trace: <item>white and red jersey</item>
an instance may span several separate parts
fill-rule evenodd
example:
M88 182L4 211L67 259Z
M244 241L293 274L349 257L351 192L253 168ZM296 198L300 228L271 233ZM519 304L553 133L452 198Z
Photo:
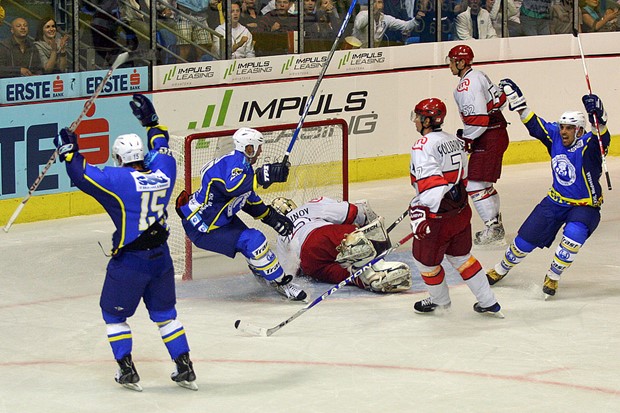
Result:
M431 213L438 213L444 195L467 177L467 154L464 150L462 141L455 136L443 131L433 131L417 139L411 150L410 173L412 185L415 189L417 194L411 202L411 206L422 205L428 207Z
M361 227L366 219L363 209L351 203L344 201L340 202L326 197L314 199L286 214L295 226L292 234L286 237L278 236L276 251L277 256L286 274L297 274L300 263L301 248L313 248L305 242L312 231L323 226L335 224L353 224ZM341 240L335 240L338 244Z
M470 69L463 76L453 94L464 125L463 132L463 137L467 139L475 139L479 137L491 126L496 122L505 121L501 115L501 110L506 102L506 96L502 89L493 83L486 74L478 70ZM494 113L500 116L493 116Z

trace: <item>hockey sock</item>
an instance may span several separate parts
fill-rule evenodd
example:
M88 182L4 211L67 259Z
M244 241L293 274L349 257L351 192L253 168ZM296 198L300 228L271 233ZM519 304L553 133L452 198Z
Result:
M475 273L475 275L470 278L465 280L466 284L479 302L480 306L485 307L489 307L495 304L497 301L491 288L490 287L485 274L481 267L479 271Z
M485 224L498 216L500 211L500 200L499 195L492 185L490 187L480 190L469 192L468 193L472 200L473 205L481 219Z
M446 305L451 302L447 285L445 278L445 271L441 265L436 266L434 267L425 265L421 263L414 258L414 261L430 294L433 303L440 305Z
M243 231L236 245L237 250L243 254L255 274L260 276L269 281L278 280L285 274L275 254L271 249L263 233L255 229L248 229Z
M559 280L564 270L570 267L573 262L575 257L582 245L582 244L564 235L556 250L553 260L547 274L548 277L554 280Z
M132 352L132 334L129 325L125 322L121 323L114 323L106 324L107 336L113 352L115 360L119 360Z
M507 249L503 258L494 268L497 273L501 275L507 274L511 269L522 261L535 247L535 246L522 239L519 235L518 235Z
M175 359L182 354L189 352L189 348L183 325L177 319L155 323L158 325L162 340L166 346L169 353L172 359Z

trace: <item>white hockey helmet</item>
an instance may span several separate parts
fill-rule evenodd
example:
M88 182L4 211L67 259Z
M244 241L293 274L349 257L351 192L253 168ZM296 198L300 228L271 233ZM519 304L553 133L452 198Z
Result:
M566 111L561 115L559 119L558 124L563 125L573 125L578 128L582 128L585 132L586 124L586 119L584 113L577 111Z
M253 156L257 153L259 148L264 142L264 138L261 132L257 131L257 130L245 127L242 127L236 131L233 135L233 139L236 150L241 152L245 154L247 144L248 145L252 145L253 149Z
M272 201L271 205L276 211L283 215L285 215L298 207L293 200L283 197L277 197Z
M144 160L144 148L141 137L133 133L118 136L114 142L112 149L112 155L115 162L119 167L127 164Z

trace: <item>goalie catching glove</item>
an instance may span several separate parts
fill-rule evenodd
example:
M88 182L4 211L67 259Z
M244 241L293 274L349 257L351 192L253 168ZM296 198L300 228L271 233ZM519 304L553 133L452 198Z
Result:
M72 158L72 154L79 150L77 140L77 135L68 128L63 128L55 138L54 143L57 148L60 160L64 162L66 159L69 163Z
M362 267L373 259L377 255L392 247L390 241L384 226L382 217L378 217L373 222L346 235L337 248L338 254L335 261L344 268L348 268L353 265L358 268Z
M417 205L415 206L410 206L409 214L411 221L412 232L415 239L420 240L425 238L430 232L430 228L427 219L427 215L430 211L428 207L421 205Z
M509 103L509 109L512 111L518 111L525 110L527 107L526 99L518 86L510 79L502 79L499 84L499 85L505 93Z
M291 220L287 217L277 212L272 206L268 206L267 215L261 220L266 224L272 227L279 235L284 236L288 236L293 232L294 226Z
M281 162L279 163L266 164L260 167L255 170L255 174L257 181L259 185L266 189L274 182L286 182L289 174L290 164Z

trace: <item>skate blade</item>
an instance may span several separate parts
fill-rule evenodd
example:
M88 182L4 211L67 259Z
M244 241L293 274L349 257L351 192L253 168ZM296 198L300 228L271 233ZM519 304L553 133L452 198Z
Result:
M544 295L544 300L547 301L554 297L554 295L546 294L548 293L543 293Z
M136 383L123 383L122 386L126 388L134 391L141 392L143 391L143 389L140 384Z
M506 246L507 242L505 238L501 238L503 239L486 242L481 242L475 239L473 240L474 245L483 247L486 246Z
M198 387L195 381L190 382L186 381L180 381L175 383L181 387L191 390L196 391L198 390Z

